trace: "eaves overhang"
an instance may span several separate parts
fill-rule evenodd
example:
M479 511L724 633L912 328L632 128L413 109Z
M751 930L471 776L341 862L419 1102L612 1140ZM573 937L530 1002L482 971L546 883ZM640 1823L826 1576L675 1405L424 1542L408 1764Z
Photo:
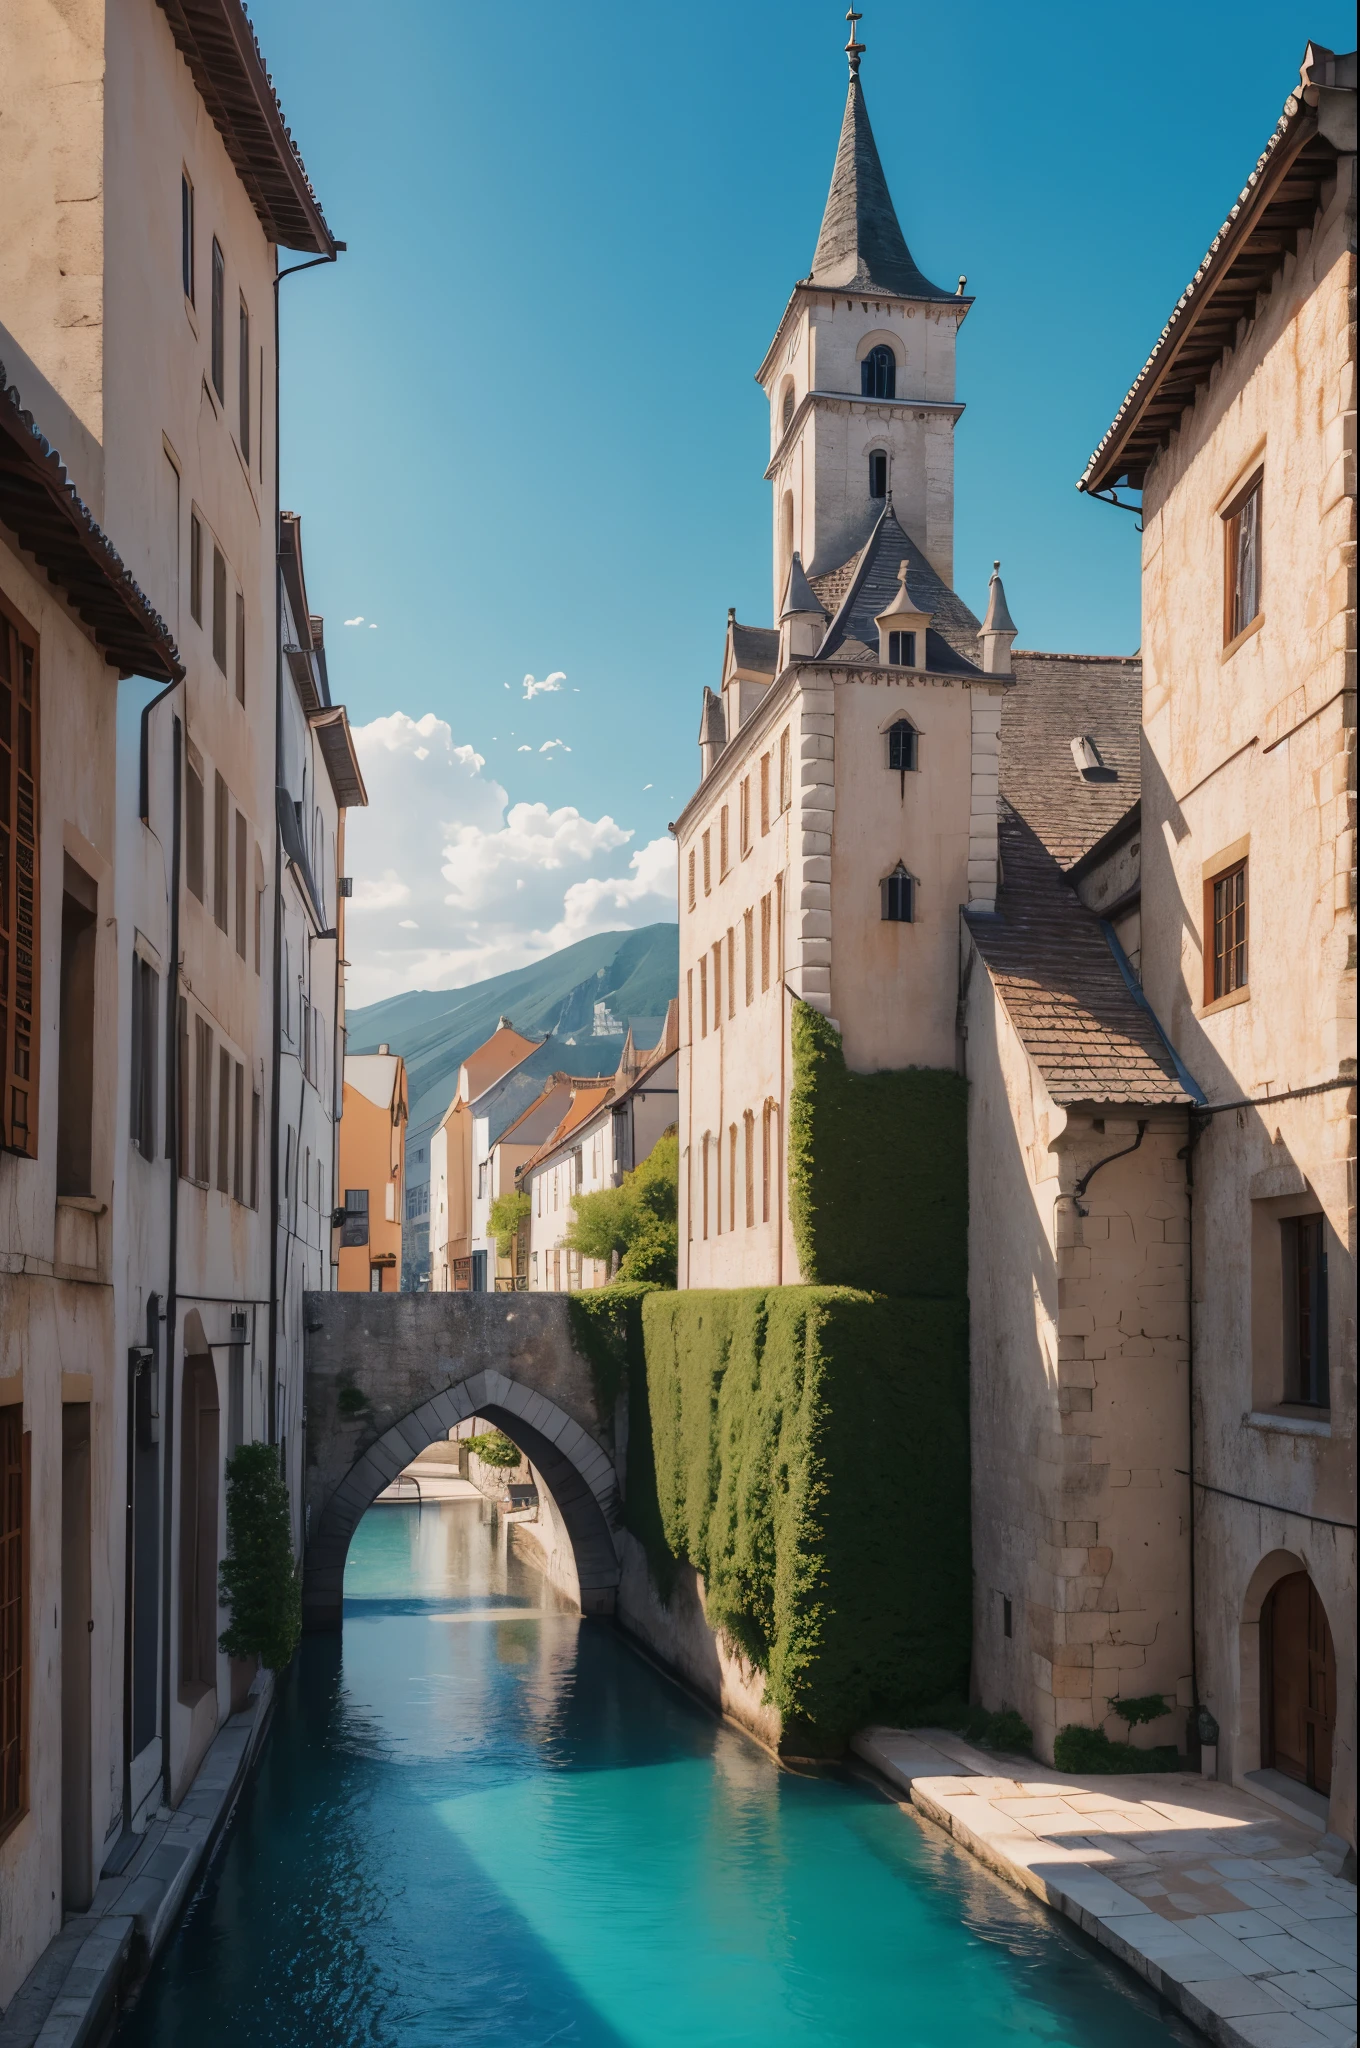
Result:
M173 37L190 70L194 83L271 243L332 258L341 246L331 234L283 114L257 39L240 0L158 0Z
M1324 185L1335 176L1338 155L1355 149L1354 54L1338 59L1309 45L1299 88L1288 97L1278 124L1238 198L1178 302L1151 353L1076 484L1088 494L1108 492L1121 483L1139 489L1151 465L1207 383L1214 366L1236 342L1240 321L1253 317L1258 299L1316 217ZM1351 86L1338 89L1311 76L1350 65Z
M70 482L60 458L22 406L18 391L7 383L4 365L0 362L0 520L64 596L113 669L168 684L186 675L169 628L145 596Z
M338 804L346 809L368 806L368 799L345 705L321 708L309 715L309 723L316 734Z

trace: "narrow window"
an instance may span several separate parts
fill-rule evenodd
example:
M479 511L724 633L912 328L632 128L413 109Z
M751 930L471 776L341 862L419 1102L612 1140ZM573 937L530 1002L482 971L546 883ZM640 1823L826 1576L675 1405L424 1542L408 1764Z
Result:
M1285 1335L1285 1402L1327 1409L1330 1405L1328 1358L1328 1306L1326 1228L1322 1214L1288 1218L1281 1223Z
M367 1246L369 1242L369 1194L367 1188L349 1188L345 1190L344 1219L341 1230L341 1248L358 1248Z
M259 1092L253 1090L251 1102L249 1203L252 1209L259 1209L259 1162L262 1101Z
M719 832L720 855L719 862L720 879L725 877L729 870L730 862L729 808L725 803L720 809Z
M729 927L726 934L727 948L727 979L728 1013L729 1019L735 1016L736 983L735 964L735 937L733 928Z
M250 357L250 318L245 301L242 297L239 302L239 358L238 381L239 421L239 443L242 455L248 466L250 459L251 418Z
M781 421L781 431L786 433L792 423L795 411L795 398L792 385L785 392L782 406Z
M1010 1598L1003 1596L1002 1606L1003 1634L1005 1638L1010 1639L1013 1633L1013 1620L1012 1603Z
M253 934L254 970L257 976L262 972L262 951L264 887L258 873L258 854L257 856L257 877L254 895L254 930Z
M0 1407L0 1837L9 1832L27 1809L27 1656L30 1622L28 1607L28 1437L24 1431L22 1403Z
M225 340L224 336L225 298L224 258L220 245L214 236L212 243L210 362L212 382L219 401L225 401Z
M224 676L228 673L227 577L225 560L220 550L214 545L212 571L212 644L214 661Z
M186 170L182 172L181 190L182 272L183 294L192 306L195 301L194 188Z
M246 701L246 651L245 602L243 593L237 592L235 602L235 687L238 701L243 707Z
M784 976L783 924L784 920L784 878L782 874L776 878L775 895L775 943L776 981L782 984Z
M181 1463L179 1696L189 1704L210 1690L216 1681L218 1569L217 1537L220 1410L215 1369L210 1355L192 1354L185 1359L182 1386Z
M247 950L247 905L248 837L246 821L242 813L236 811L235 816L235 937L237 954L244 962Z
M204 901L204 844L205 810L202 761L196 749L190 742L186 748L185 800L184 817L184 853L185 875L188 888L200 901Z
M771 816L770 805L771 755L765 752L760 759L759 772L760 800L760 828L762 836L766 835L770 828Z
M771 895L767 893L761 900L760 973L760 984L762 993L767 992L770 986L772 903Z
M744 1167L745 1219L746 1227L753 1227L755 1222L754 1116L748 1108L743 1115L744 1145Z
M914 922L914 881L900 861L894 871L881 881L881 921Z
M204 1188L211 1184L212 1172L211 1137L212 1133L213 1037L212 1029L202 1017L194 1018L195 1048L194 1097L194 1179Z
M696 857L695 852L692 847L687 854L687 898L688 908L692 911L696 905Z
M750 1007L754 999L755 989L755 956L754 909L747 909L744 914L743 926L744 934L745 988L745 1004Z
M215 922L224 933L228 928L229 906L229 822L231 813L228 787L220 773L215 773L214 784L213 904Z
M217 1190L225 1195L229 1191L231 1116L232 1112L232 1059L225 1047L219 1048L218 1073Z
M706 953L700 957L699 965L700 979L700 1013L701 1037L706 1037L708 1030L708 960Z
M722 1188L722 1155L723 1143L721 1129L714 1137L714 1213L715 1235L721 1235L723 1231Z
M189 1024L187 999L181 995L178 1002L178 1023L175 1067L174 1110L174 1126L178 1174L185 1179L192 1178L190 1102L191 1077ZM167 1117L167 1149L169 1146L170 1124ZM167 1100L169 1104L170 1094L167 1084Z
M702 1190L701 1209L702 1239L707 1240L709 1236L709 1164L710 1142L709 1134L705 1133L702 1139Z
M1205 908L1210 942L1206 948L1206 1001L1214 1001L1246 987L1248 983L1248 862L1244 860L1205 884Z
M154 1158L156 1147L156 1098L159 1007L159 976L147 961L134 954L132 966L132 1023L131 1136L139 1151L148 1159Z
M702 850L703 888L706 896L711 893L711 858L710 831L704 830L701 842Z
M904 631L890 631L888 636L889 644L889 665L913 668L917 666L917 633L913 629Z
M781 814L792 805L792 780L791 741L789 729L787 727L781 735L779 743L779 809Z
M232 1127L232 1195L237 1204L243 1204L245 1199L245 1071L242 1063L234 1062L233 1067Z
M895 357L891 347L880 343L868 352L861 362L862 396L892 400L895 396Z
M741 780L739 796L740 836L740 850L743 857L750 853L752 845L751 824L751 779L749 775Z
M94 880L66 854L64 861L59 998L57 1194L89 1196L92 1192L92 1140L94 1109L94 999L97 896Z
M721 1027L722 1016L722 940L713 946L713 1018L715 1030Z
M0 602L0 1147L27 1157L37 1157L40 1024L40 909L38 841L38 645L36 635Z
M869 493L872 498L878 500L885 499L887 494L888 457L884 451L874 451L869 458Z
M769 1222L771 1213L771 1103L767 1098L762 1110L762 1221Z
M887 765L891 771L914 772L918 765L917 744L918 736L914 727L907 720L898 720L889 730L887 736Z
M203 535L202 524L196 513L191 513L190 530L189 592L190 610L193 620L201 626L203 619Z
M736 1228L736 1190L738 1151L738 1132L736 1124L732 1123L729 1128L729 1166L728 1199L729 1230L734 1232Z
M1230 644L1258 618L1261 608L1261 506L1262 474L1258 472L1233 502L1224 516L1225 550L1225 598L1224 643Z

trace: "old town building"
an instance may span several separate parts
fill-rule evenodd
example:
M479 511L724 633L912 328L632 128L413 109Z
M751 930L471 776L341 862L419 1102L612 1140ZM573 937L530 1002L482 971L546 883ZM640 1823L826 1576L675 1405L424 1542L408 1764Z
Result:
M345 1056L343 1064L342 1117L339 1152L339 1200L334 1214L339 1224L338 1287L345 1291L397 1292L401 1283L401 1248L406 1132L408 1120L408 1085L404 1059L383 1043L374 1054Z

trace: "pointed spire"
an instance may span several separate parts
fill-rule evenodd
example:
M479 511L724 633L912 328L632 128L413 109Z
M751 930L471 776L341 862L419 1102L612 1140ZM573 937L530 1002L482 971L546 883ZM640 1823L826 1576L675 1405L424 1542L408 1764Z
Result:
M860 17L851 11L851 42L846 46L852 74L831 184L810 274L809 282L859 291L877 290L898 296L941 301L952 296L928 281L913 260L897 218L871 128L858 73L864 46L856 41L854 25Z
M810 586L803 568L799 551L793 553L783 607L780 614L781 620L802 615L812 615L825 619L825 610Z
M1000 575L1000 561L995 559L989 585L989 602L981 630L983 633L1009 631L1013 633L1017 630L1010 615Z
M994 563L989 588L989 599L986 615L977 636L982 648L981 666L986 674L1011 674L1011 650L1018 631L1010 615L1000 575L1000 565L998 559Z

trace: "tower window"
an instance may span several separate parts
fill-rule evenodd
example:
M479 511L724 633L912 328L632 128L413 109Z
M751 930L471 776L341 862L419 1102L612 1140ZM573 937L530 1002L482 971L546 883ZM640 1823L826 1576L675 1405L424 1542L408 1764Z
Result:
M918 765L917 747L918 737L916 729L906 720L899 720L888 731L888 765L891 770L915 772ZM892 634L893 639L900 637Z
M791 386L785 392L782 409L782 431L787 432L793 420L795 409L795 400L793 390Z
M874 451L869 458L869 494L872 499L884 499L887 494L888 459L884 451Z
M885 344L878 344L864 358L861 365L862 395L875 398L890 399L895 398L895 359L892 349Z
M893 872L881 881L881 921L914 922L914 880L900 861Z
M915 668L917 666L917 634L915 630L908 631L890 631L889 636L889 665Z

